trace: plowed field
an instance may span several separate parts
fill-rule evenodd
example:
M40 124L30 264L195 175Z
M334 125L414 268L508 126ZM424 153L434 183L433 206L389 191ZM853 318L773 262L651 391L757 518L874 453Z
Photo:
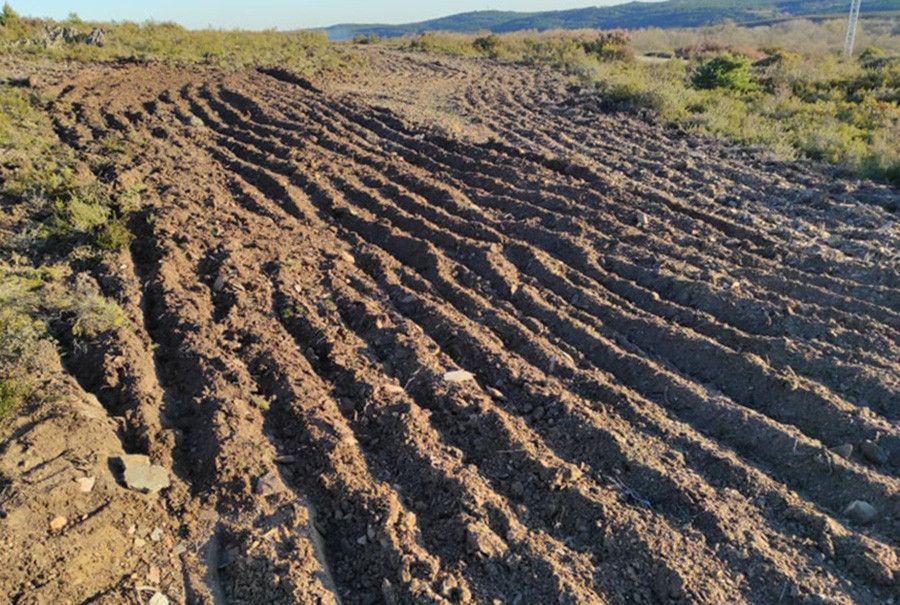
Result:
M122 302L133 321L117 338L64 360L80 387L98 398L123 451L146 454L170 471L174 485L159 496L136 496L112 479L89 495L94 504L58 503L59 513L86 520L48 537L44 516L9 526L23 553L7 555L2 584L16 603L138 602L142 584L189 603L472 603L891 603L898 598L900 307L897 252L900 241L892 192L871 194L803 165L768 161L762 154L684 136L608 109L552 73L457 59L373 51L362 74L312 82L278 70L221 71L141 65L79 68L47 87L56 131L74 149L97 151L110 134L133 133L144 141L141 156L120 161L112 154L105 179L147 184L130 251L98 277L104 292ZM20 428L4 446L7 459L37 430L36 422ZM857 499L876 509L871 520L844 512ZM27 464L2 469L14 486ZM164 529L165 539L141 535L143 527ZM74 421L61 425L70 436L83 428Z

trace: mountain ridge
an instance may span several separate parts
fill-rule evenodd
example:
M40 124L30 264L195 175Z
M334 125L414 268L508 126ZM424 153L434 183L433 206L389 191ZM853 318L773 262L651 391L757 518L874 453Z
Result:
M497 33L531 30L595 28L602 29L653 27L669 28L702 26L730 20L740 23L755 22L786 17L797 17L827 14L843 14L849 10L849 2L842 0L668 0L661 2L631 2L617 5L542 12L489 11L472 11L408 24L338 24L323 29L332 40L347 40L356 35L377 35L383 37L395 37L427 31L445 31L463 33L486 31ZM871 0L863 5L863 13L900 11L900 0Z

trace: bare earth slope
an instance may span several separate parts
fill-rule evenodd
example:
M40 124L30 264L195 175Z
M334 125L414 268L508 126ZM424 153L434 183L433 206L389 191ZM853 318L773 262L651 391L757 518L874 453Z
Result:
M81 501L68 490L17 524L7 523L0 586L17 603L137 603L136 585L193 603L890 603L898 599L900 320L899 235L890 192L863 193L806 168L773 163L745 152L674 135L636 119L606 112L551 73L468 61L373 51L365 74L313 83L279 71L220 72L146 66L87 67L49 87L58 135L76 149L98 149L107 133L136 131L147 138L144 155L102 177L148 184L132 250L95 276L106 293L122 301L134 323L104 350L74 354L66 366L118 424L106 452L146 453L170 470L175 484L159 497L137 496L118 485L104 457L94 468L105 488L89 494L119 516L47 534L50 510L76 520ZM0 469L21 505L4 508L12 519L33 491L21 445L45 425L25 418L0 448ZM853 500L865 500L878 512L868 523L844 511ZM154 523L165 529L163 540L133 538ZM829 449L853 444L849 459Z

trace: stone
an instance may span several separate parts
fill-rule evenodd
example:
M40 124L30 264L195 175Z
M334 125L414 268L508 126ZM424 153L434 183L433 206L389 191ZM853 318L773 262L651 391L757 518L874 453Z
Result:
M156 585L160 583L161 577L161 573L159 567L155 566L151 566L148 571L147 576L147 581L152 585Z
M873 464L882 465L887 463L888 459L886 451L873 441L867 440L860 444L860 450L864 458Z
M157 592L149 599L148 605L169 605L169 600L163 593Z
M68 521L66 517L62 516L56 516L50 523L50 529L54 531L58 531L62 529L67 525Z
M159 542L163 537L163 530L157 526L149 535L150 539L155 542Z
M144 455L126 455L120 459L124 467L124 482L131 489L145 493L154 494L170 486L170 481L167 470L163 467L151 464L149 457Z
M92 491L94 487L96 481L96 477L81 477L75 480L81 493L88 493Z
M503 401L505 398L504 394L499 390L490 386L487 390L491 397L497 400Z
M102 47L105 43L105 38L106 32L99 28L95 28L84 38L84 43L91 46Z
M460 370L451 371L444 374L443 377L444 382L451 383L459 383L475 379L474 378L474 375L468 371Z
M855 522L861 524L867 524L874 520L877 515L877 511L870 503L860 500L854 500L845 510L843 514Z
M285 488L279 477L274 472L270 472L258 479L255 489L256 494L263 496L268 496L277 494L285 490Z
M830 450L835 454L843 458L848 459L850 458L853 452L853 448L852 444L842 444Z

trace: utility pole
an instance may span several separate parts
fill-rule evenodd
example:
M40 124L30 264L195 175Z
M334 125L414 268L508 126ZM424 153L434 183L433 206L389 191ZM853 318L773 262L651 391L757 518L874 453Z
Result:
M844 48L844 52L847 57L852 56L855 43L856 32L858 24L861 5L861 0L851 0L851 4L850 13Z

